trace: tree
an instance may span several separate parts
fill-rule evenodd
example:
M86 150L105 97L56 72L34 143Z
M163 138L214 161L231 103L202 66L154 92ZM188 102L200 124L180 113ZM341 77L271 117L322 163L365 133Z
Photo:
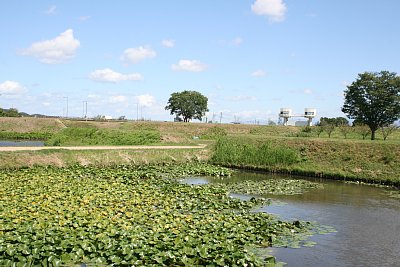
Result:
M399 127L397 125L393 124L387 126L383 126L381 127L382 131L383 140L386 140L389 135L396 131Z
M325 117L321 117L320 120L319 124L321 125L324 124L332 124L336 126L347 125L349 124L349 122L346 118L342 117L330 118Z
M330 138L333 131L335 130L336 126L335 124L324 122L326 121L322 121L321 124L322 129L323 127L323 131L325 131L328 135L329 139Z
M351 132L352 132L353 128L351 127L347 124L341 124L338 126L340 133L345 137L343 138L347 139L347 135Z
M21 117L21 114L19 113L18 109L15 108L5 109L0 108L0 117Z
M375 132L381 127L392 124L395 121L400 117L400 77L394 72L383 71L376 73L366 72L359 74L357 80L347 87L345 91L345 101L341 111L346 113L348 118L353 119L368 125L371 131L371 140L375 140Z
M324 129L322 126L318 125L317 127L316 125L316 132L318 137L320 137L321 133L325 130Z
M353 123L353 127L355 127L355 131L360 134L361 134L361 135L364 141L365 139L371 132L370 127L365 124L357 122L358 123Z
M208 110L207 104L208 98L204 96L200 93L195 91L188 91L184 90L186 91L172 93L165 108L166 110L170 110L170 115L176 114L177 117L182 117L184 122L188 122L192 119L196 119L201 120L202 118Z

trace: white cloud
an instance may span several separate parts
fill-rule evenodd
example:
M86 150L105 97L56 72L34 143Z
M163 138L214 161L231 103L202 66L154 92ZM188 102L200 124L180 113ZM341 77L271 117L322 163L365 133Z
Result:
M89 74L89 79L99 82L109 82L116 83L122 81L135 81L142 80L143 78L141 74L136 73L126 74L122 74L114 71L111 69L107 68L105 69L95 70Z
M90 19L90 16L80 16L79 19L79 21L85 21Z
M199 61L195 60L189 60L183 59L178 62L178 64L174 64L172 65L172 69L175 71L182 71L197 72L201 72L207 69L207 65L204 64Z
M0 94L9 95L19 95L24 93L25 91L26 93L26 88L17 82L13 81L6 81L0 84Z
M232 44L237 45L241 45L243 43L243 39L239 37L236 38L232 40Z
M55 38L54 39L33 43L29 48L21 50L19 54L26 56L32 56L38 58L40 62L48 64L53 64L62 63L66 62L74 57L77 49L79 48L80 44L79 40L74 38L72 29L68 29Z
M156 102L154 96L149 95L147 94L143 94L145 95L140 95L135 97L137 102L140 106L149 107L153 106L155 103Z
M51 15L55 14L56 12L56 6L54 5L50 6L45 12L46 14Z
M127 101L127 97L122 95L115 95L117 96L112 96L109 98L109 102L114 104L117 103L126 103Z
M150 48L145 48L147 47L139 46L141 47L133 48L129 48L124 51L122 56L121 57L122 60L127 63L132 63L134 64L148 58L153 58L157 55L155 51Z
M311 94L314 92L312 90L307 88L308 89L304 89L303 92L305 94Z
M256 101L257 99L257 98L253 96L249 96L241 95L239 96L233 96L228 98L228 100L236 102L243 101Z
M86 98L94 100L95 99L100 99L100 95L94 94L90 94L86 96L88 97Z
M268 17L269 21L274 22L284 21L285 14L287 9L285 3L281 0L256 0L252 6L251 4L251 8L254 13L258 15L263 15Z
M251 76L256 77L261 77L266 76L266 75L265 71L261 70L257 70L253 72L252 71Z
M167 39L163 40L162 39L162 44L164 47L171 48L175 46L175 40Z

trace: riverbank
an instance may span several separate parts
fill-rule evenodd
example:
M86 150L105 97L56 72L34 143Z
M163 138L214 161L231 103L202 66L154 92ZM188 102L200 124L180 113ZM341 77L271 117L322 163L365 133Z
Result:
M0 169L13 169L28 168L36 166L48 166L65 167L74 165L91 166L96 166L100 167L120 165L140 165L155 164L193 162L205 162L208 158L210 153L209 148L205 147L170 149L161 148L143 149L139 147L132 149L95 150L91 146L92 150L74 150L52 149L32 151L0 152Z
M389 185L400 186L400 130L395 131L385 142L378 133L377 138L382 140L363 140L356 130L350 132L345 140L337 128L329 139L324 132L318 137L316 128L272 126L163 122L109 121L87 121L31 118L0 118L0 131L5 136L15 133L26 137L51 135L55 144L62 146L64 142L69 147L76 143L80 146L92 145L90 149L109 143L113 144L115 140L123 140L117 136L131 136L130 142L138 139L141 143L149 141L136 138L143 135L146 140L149 132L153 133L152 146L159 145L165 147L169 145L189 145L208 144L202 149L165 150L147 151L140 148L130 151L121 146L115 151L100 150L96 151L89 150L71 151L65 149L40 151L0 152L0 168L10 168L14 169L24 167L53 165L57 166L82 165L107 166L111 165L198 161L208 162L229 167L311 176ZM233 155L238 152L231 151L238 144L246 148L246 160L239 158L228 160L225 156L221 158L216 157L219 138L227 140L227 150L220 151L220 155ZM253 145L266 150L260 154L253 154L257 149L248 149ZM95 144L82 142L80 135L91 141L96 140ZM142 134L133 137L134 132Z
M400 187L400 148L399 144L380 142L368 142L348 140L337 140L298 138L287 138L283 139L271 138L240 138L231 137L222 139L216 143L211 162L228 167L300 175L342 180L354 181L395 186Z

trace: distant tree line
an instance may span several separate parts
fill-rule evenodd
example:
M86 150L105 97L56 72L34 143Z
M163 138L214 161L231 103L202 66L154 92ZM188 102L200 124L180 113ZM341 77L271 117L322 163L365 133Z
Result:
M349 121L346 118L342 117L331 118L325 117L321 117L319 122L318 125L322 126L328 124L335 125L336 127L344 125L349 125Z
M16 108L4 109L0 108L0 117L20 117L22 116Z

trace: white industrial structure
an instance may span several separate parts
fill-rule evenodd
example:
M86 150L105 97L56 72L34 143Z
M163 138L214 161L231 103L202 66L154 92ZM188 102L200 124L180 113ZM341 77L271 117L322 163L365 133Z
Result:
M304 113L303 115L295 115L293 114L291 109L289 108L281 108L280 110L279 117L282 118L283 118L283 125L288 125L288 122L289 118L294 117L303 117L308 119L307 124L307 126L312 126L312 120L316 115L316 109L314 108L305 108Z

